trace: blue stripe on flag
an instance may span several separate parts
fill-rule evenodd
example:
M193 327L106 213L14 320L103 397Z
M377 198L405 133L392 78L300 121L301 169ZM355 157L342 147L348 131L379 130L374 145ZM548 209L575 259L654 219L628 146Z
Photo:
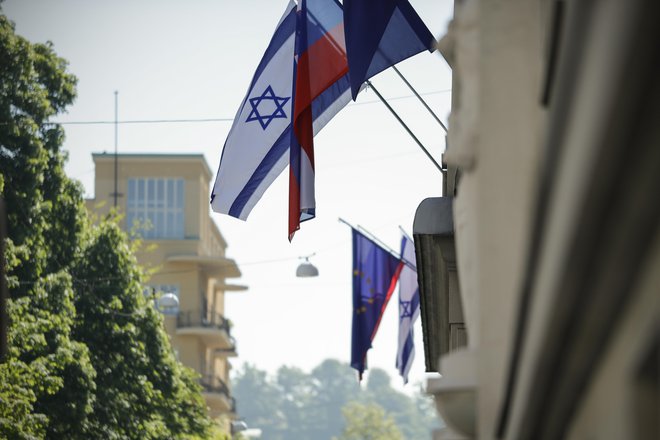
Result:
M296 24L296 11L294 7L282 22L282 24L277 28L273 37L262 59L258 66L248 89L251 91L254 85L261 75L266 66L269 64L273 57L291 35L295 32Z
M414 317L416 312L419 311L420 304L419 291L420 290L416 290L411 299L411 312L413 317Z
M239 219L245 206L254 192L273 167L287 151L289 148L289 142L291 134L291 125L289 125L281 134L256 169L246 184L233 202L228 214Z
M414 348L413 335L411 331L406 339L403 349L402 356L401 355L402 364L397 366L403 375L405 368L409 361L410 355Z

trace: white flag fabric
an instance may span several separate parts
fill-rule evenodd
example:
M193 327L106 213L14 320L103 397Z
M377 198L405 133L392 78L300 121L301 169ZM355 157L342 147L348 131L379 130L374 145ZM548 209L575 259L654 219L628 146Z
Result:
M253 77L245 98L239 108L224 146L211 197L211 206L214 211L245 220L266 190L289 163L289 153L292 131L292 98L294 94L294 56L296 29L296 4L291 0ZM342 108L350 101L350 94L348 78L329 89L313 102L313 133L315 134Z
M406 263L402 268L399 280L399 322L398 345L396 362L396 366L405 383L407 383L409 372L415 356L414 345L414 336L413 329L415 321L418 319L420 311L420 303L418 282L416 268L416 261L413 241L408 237L404 235L402 239L401 252L401 257Z
M268 187L287 165L291 122L293 62L296 22L296 4L291 0L255 73L246 96L238 111L224 146L217 175L211 197L211 204L214 211L227 214L245 220L254 206Z

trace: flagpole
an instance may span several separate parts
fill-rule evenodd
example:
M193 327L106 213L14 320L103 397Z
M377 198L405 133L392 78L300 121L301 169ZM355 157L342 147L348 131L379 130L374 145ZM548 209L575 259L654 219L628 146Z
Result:
M446 133L449 132L447 128L441 120L429 106L423 98L419 94L416 90L407 80L397 68L393 64L392 67L394 70L420 101L434 118L441 126Z
M407 266L416 271L416 267L393 250L374 235L359 225L356 227L351 224L342 218L338 218L338 222L339 221L347 225L353 229L361 233L371 240L376 243L382 248L389 253L394 257L401 261Z
M406 237L411 241L414 242L413 238L409 236L407 232L405 231L401 225L399 225L399 228L402 234Z
M378 97L393 115L404 128L417 144L424 152L427 156L440 171L443 172L442 168L432 156L429 152L400 117L396 112L383 97L369 80L365 81L371 89L372 88Z
M373 241L395 256L398 254L388 246L374 235L362 227L363 226L358 225L358 231L366 235ZM403 262L407 266L416 271L416 267L401 255L399 254L397 258Z
M114 190L113 194L114 200L114 206L116 209L118 202L118 139L118 91L114 91L114 117L115 115L114 124Z

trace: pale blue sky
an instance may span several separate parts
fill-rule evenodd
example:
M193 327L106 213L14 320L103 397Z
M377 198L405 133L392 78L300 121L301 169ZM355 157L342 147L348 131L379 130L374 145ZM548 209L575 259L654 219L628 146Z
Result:
M317 219L304 223L291 245L287 240L287 179L279 178L244 222L216 213L211 214L229 244L228 256L237 260L244 276L234 281L249 286L248 292L227 293L226 314L233 321L239 356L233 362L236 367L247 361L272 372L283 363L308 370L327 357L348 361L350 356L351 308L351 249L350 228L338 222L338 216L368 229L394 249L400 248L399 224L411 234L415 209L424 198L441 195L441 175L370 90L365 92L338 114L315 139L317 204ZM184 0L6 0L2 5L3 12L16 23L17 32L34 42L52 41L58 54L70 61L70 69L78 78L78 99L61 121L113 120L114 116L114 91L119 90L119 120L215 118L233 118L288 0ZM231 123L127 124L119 127L119 152L174 153L203 153L214 173L217 169L221 150ZM66 126L65 149L71 154L66 173L82 182L88 197L94 195L92 152L114 151L114 129L112 125ZM420 92L434 110L446 122L451 99L451 70L438 54L423 53L398 65L400 69ZM392 99L391 103L439 162L444 146L444 132L414 98ZM397 336L397 310L394 296L368 357L370 367L384 368L401 386L394 366ZM453 0L410 0L435 36L442 36L452 12ZM374 77L373 83L388 98L407 96L411 93L391 70ZM298 279L294 276L299 256L317 253L311 260L321 270L318 278ZM411 372L411 382L425 378L420 322L416 323L416 359Z

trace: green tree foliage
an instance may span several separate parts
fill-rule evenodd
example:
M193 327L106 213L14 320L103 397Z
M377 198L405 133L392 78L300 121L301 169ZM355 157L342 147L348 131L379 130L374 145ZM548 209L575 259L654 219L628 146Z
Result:
M320 438L329 438L339 433L342 416L342 408L350 401L358 399L360 395L360 387L354 370L347 365L336 360L328 359L312 370L311 375L317 385L317 392L318 398L316 412L319 428L317 432Z
M430 428L437 420L435 413L430 403L430 398L419 393L412 399L405 394L392 388L390 376L382 369L375 368L370 370L367 381L366 391L363 401L379 405L388 413L392 415L404 438L409 439L421 439L428 438Z
M263 438L278 440L302 439L329 440L342 434L345 409L356 403L369 408L375 404L385 412L387 418L391 417L400 433L408 440L427 440L431 431L438 423L428 396L418 394L412 397L392 389L389 376L382 370L371 369L365 386L361 389L354 372L347 364L328 358L308 374L297 368L282 366L273 377L251 365L246 365L234 376L233 391L237 399L238 411L250 427L263 429Z
M66 72L66 62L55 54L51 44L33 44L15 34L13 24L0 14L0 193L8 207L7 276L10 295L8 310L10 318L8 359L0 365L0 439L86 439L93 438L126 439L207 438L211 431L199 389L191 372L176 362L158 315L141 293L139 272L127 236L120 231L114 219L107 219L94 226L87 218L80 185L66 177L63 167L67 156L62 150L64 135L62 128L48 120L69 106L75 97L76 77Z
M253 365L245 364L232 385L232 391L237 400L237 410L247 422L249 426L262 429L264 439L284 440L283 434L286 430L288 425L286 417L280 404L282 400L280 391L275 383L267 377L267 373L258 369Z
M403 437L392 417L388 415L382 407L376 404L363 404L356 402L352 402L347 405L342 410L346 423L341 436L337 440L403 440Z
M0 394L1 404L0 434L10 438L58 437L81 438L94 397L94 370L90 363L88 348L71 337L75 317L73 281L67 271L75 250L75 239L84 225L80 187L66 178L62 168L63 154L60 150L63 133L60 127L45 124L49 118L73 101L75 94L75 78L65 72L65 62L54 54L50 45L33 45L14 34L13 26L4 16L0 16L0 158L0 189L8 208L8 230L10 238L7 243L8 282L12 299L9 305L9 313L12 323L9 336L10 350L7 362L0 366Z
M315 389L315 385L312 378L298 368L284 366L278 369L276 376L276 384L279 390L280 404L281 411L286 418L287 433L290 438L315 438L310 436L315 427L314 424L315 417L311 417L307 409L313 407L314 403L313 398Z
M208 426L201 391L192 372L176 361L163 328L161 315L142 294L141 273L127 236L114 221L106 221L92 228L83 241L81 252L71 271L80 284L75 303L78 317L73 336L89 347L92 364L97 372L96 381L97 390L93 410L88 419L90 437L100 438L110 437L143 439L180 438L189 433L206 433Z

